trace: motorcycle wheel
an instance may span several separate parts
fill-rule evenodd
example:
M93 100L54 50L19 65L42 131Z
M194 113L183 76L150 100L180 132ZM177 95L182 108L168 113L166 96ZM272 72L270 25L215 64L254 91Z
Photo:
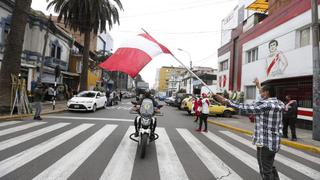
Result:
M140 153L140 158L142 158L142 160L145 156L146 149L148 137L148 134L142 134L141 138Z

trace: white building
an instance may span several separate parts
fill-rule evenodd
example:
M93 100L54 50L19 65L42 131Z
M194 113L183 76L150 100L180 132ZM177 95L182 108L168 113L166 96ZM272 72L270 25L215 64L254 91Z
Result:
M310 128L312 123L312 80L313 68L312 59L311 18L310 1L297 0L295 1L289 1L281 6L277 6L278 1L269 1L269 7L277 7L277 9L269 9L268 17L260 18L264 15L258 14L253 14L240 24L232 31L231 40L219 49L219 67L218 82L220 90L232 90L243 91L245 94L245 102L252 102L258 98L258 92L253 82L256 77L262 82L266 82L274 86L278 97L283 100L286 95L289 95L298 101L298 117L302 126ZM250 3L246 8L251 5Z

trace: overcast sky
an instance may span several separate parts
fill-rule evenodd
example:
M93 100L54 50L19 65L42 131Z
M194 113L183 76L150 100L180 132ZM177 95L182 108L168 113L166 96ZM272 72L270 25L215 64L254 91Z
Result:
M185 64L189 66L189 53L194 66L204 66L217 68L217 50L220 46L220 40L221 20L227 16L238 3L238 0L121 0L125 10L120 13L120 26L115 25L110 33L114 40L114 50L125 40L141 32L141 27L146 30L156 39L161 43L166 46ZM179 65L173 58L168 55L159 55L141 71L141 76L152 86L155 80L156 69L164 66ZM46 14L51 13L45 9L47 5L46 0L33 0L32 7L34 9L43 11ZM178 48L182 49L187 52L178 51Z

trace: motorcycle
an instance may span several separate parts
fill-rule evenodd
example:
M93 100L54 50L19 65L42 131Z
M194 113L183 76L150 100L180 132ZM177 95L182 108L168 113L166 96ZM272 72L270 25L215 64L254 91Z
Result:
M158 139L159 135L156 133L152 133L152 128L154 127L154 123L156 123L156 119L155 116L163 116L163 114L156 112L151 99L144 99L139 107L136 102L132 102L133 105L135 105L135 109L130 111L131 114L138 114L140 115L136 117L137 119L137 125L139 134L138 137L135 137L135 133L133 133L129 136L131 140L132 140L138 143L138 148L140 152L140 158L144 158L148 144ZM160 105L156 107L159 109L163 107L164 106Z

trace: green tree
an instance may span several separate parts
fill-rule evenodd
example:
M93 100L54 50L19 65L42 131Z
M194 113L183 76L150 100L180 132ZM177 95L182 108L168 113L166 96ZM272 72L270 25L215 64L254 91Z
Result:
M110 30L112 28L113 24L118 23L119 25L119 13L118 9L123 10L120 0L113 0L112 2L108 0L52 0L48 5L48 9L54 6L54 11L59 14L58 21L64 21L65 26L77 32L78 31L84 35L84 42L83 61L82 72L80 80L80 90L87 90L88 70L88 66L90 46L91 31L97 35L98 31L102 32L106 31L106 26L108 25ZM46 1L49 2L49 0Z
M25 29L27 23L28 17L31 7L32 0L15 0L15 5L13 10L11 22L10 27L10 31L8 35L5 47L4 55L3 60L1 65L0 78L0 112L5 113L9 112L10 108L11 100L11 95L12 97L11 90L12 85L11 82L11 75L19 76L18 75L20 71L21 60L21 56L23 48Z

